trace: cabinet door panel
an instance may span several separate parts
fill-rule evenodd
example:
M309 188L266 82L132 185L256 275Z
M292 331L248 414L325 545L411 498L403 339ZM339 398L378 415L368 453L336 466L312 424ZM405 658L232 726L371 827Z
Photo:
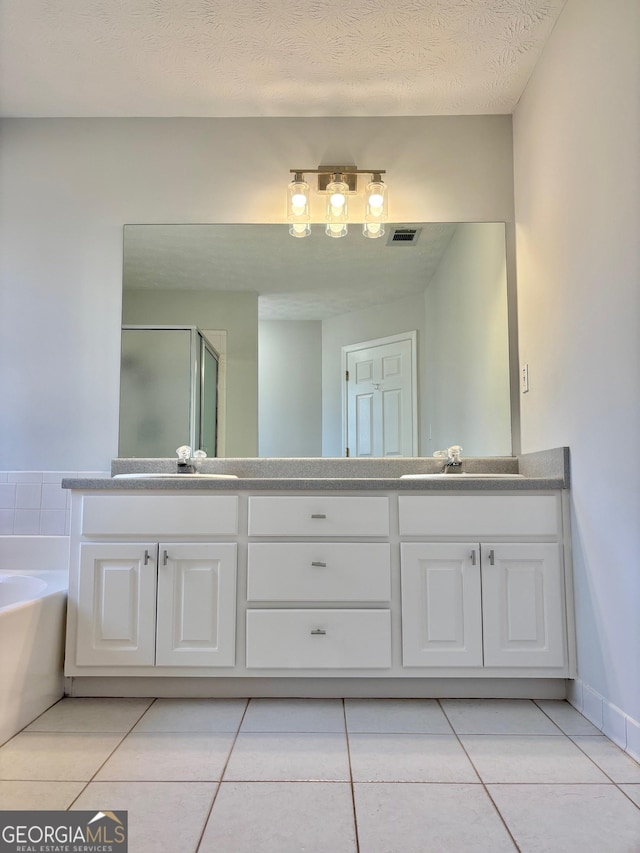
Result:
M403 666L482 666L481 584L478 547L470 544L438 543L402 543L401 549Z
M236 562L236 544L230 543L193 545L177 543L161 543L158 574L158 606L156 666L182 665L187 666L233 666L235 662Z
M104 543L100 544L82 544L81 549L78 608L76 664L81 665L152 665L154 661L156 598L156 570L157 548L156 544L138 544Z
M516 543L512 544L482 544L482 572L484 631L484 650L485 666L517 666L521 667L564 666L566 661L563 583L560 546L556 544Z

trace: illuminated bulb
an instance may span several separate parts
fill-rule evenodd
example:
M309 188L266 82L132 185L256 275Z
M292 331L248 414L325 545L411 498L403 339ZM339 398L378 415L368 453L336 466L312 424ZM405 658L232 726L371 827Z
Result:
M334 238L340 238L344 236L348 233L348 229L347 224L343 223L328 223L326 226L326 232L327 236Z
M294 215L299 216L304 214L307 203L307 198L304 194L300 193L294 193L291 198L291 210Z
M377 238L383 236L385 232L384 225L379 222L370 222L364 224L363 229L363 236L370 238Z
M381 213L383 208L384 202L384 196L379 193L374 193L369 196L368 203L372 213Z
M330 196L330 203L336 214L339 215L346 202L346 198L344 194L336 192Z
M292 223L289 228L289 233L292 237L303 238L307 236L311 233L311 229L309 223Z

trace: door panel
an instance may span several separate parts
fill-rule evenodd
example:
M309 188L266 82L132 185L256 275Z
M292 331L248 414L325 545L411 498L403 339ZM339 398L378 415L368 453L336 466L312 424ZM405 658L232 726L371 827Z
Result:
M478 549L476 545L448 543L401 543L403 666L482 666L481 584Z
M235 662L236 558L236 545L232 543L194 545L177 543L161 543L158 573L158 612L156 658L156 666L182 665L187 666L233 666Z
M556 544L530 543L482 544L482 566L485 666L517 666L521 667L564 666L566 661L564 614L564 603L560 546Z
M81 546L79 589L76 664L81 665L152 665L154 661L155 629L156 571L157 548L155 544L142 544L104 543L100 544L85 544Z

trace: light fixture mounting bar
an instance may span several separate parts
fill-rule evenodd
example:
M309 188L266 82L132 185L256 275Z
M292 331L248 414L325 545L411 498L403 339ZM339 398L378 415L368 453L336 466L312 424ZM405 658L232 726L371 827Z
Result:
M380 179L379 176L387 172L383 169L359 169L354 165L322 165L315 169L291 169L290 172L295 175L296 180L303 179L305 174L318 174L318 182L317 191L321 193L326 192L327 185L330 183L334 175L341 175L343 180L347 184L349 193L355 193L357 184L357 175L362 174L370 175L375 179Z

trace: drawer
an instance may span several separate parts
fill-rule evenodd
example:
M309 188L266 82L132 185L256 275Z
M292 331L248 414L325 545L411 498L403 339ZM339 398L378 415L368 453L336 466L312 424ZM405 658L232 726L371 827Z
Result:
M238 531L238 500L236 496L200 495L171 496L167 495L103 496L92 495L83 497L82 510L82 534L86 536L103 535L127 535L148 537L233 535Z
M258 536L387 536L389 532L389 503L387 497L282 496L274 497L249 497L249 535Z
M471 536L485 539L497 536L558 536L560 532L560 500L552 495L519 495L501 496L489 495L467 496L440 496L399 496L399 527L401 535L422 536Z
M297 543L249 543L248 550L248 601L298 601L389 602L391 597L390 576L390 545L386 543L331 543L327 542Z
M264 610L247 610L247 668L323 669L372 668L387 668L391 666L390 612L386 610Z

